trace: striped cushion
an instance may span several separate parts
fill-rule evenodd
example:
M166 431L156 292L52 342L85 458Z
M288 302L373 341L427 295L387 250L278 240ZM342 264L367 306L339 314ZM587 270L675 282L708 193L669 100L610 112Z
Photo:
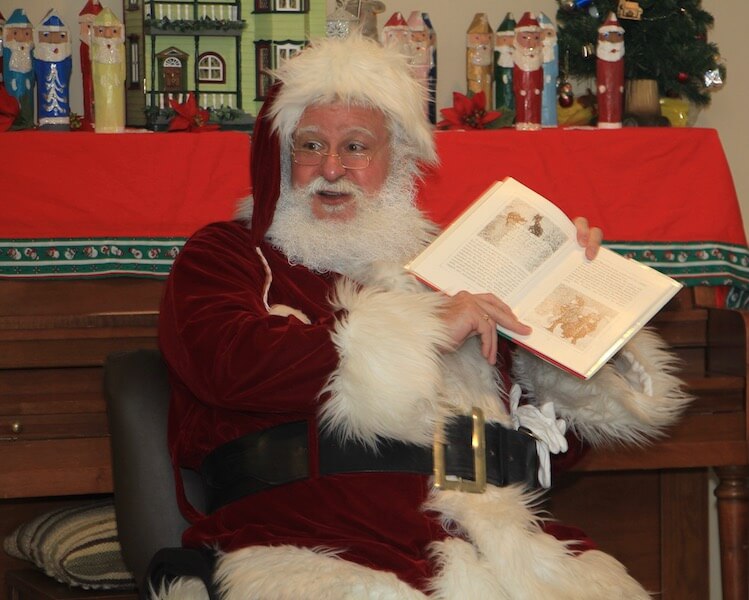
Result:
M33 562L47 574L60 582L88 589L135 589L134 579L124 563L117 534L114 506L110 499L88 504L49 511L20 526L4 540L4 550L12 556Z

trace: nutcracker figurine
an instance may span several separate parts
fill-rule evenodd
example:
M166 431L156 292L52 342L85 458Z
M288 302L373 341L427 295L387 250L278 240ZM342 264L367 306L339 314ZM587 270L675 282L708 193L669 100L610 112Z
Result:
M0 10L0 86L3 82L3 62L2 58L3 54L3 33L5 22L5 18Z
M402 54L407 57L411 57L411 51L410 34L407 22L401 12L394 12L383 27L381 35L381 43L386 46L394 47Z
M596 75L598 110L598 128L620 128L622 124L624 81L624 30L619 24L616 16L612 11L598 30Z
M514 110L514 98L512 86L513 60L513 50L514 30L516 23L512 14L508 12L498 27L495 35L494 62L495 108L499 109L504 108Z
M69 129L70 102L70 80L72 69L71 48L68 29L53 8L45 16L36 30L36 42L33 52L33 65L37 86L37 116L40 129L54 129L65 130Z
M124 31L122 23L109 8L104 8L94 19L92 58L92 69L95 101L94 108L95 132L100 133L116 133L124 131L125 117L125 86Z
M543 79L541 29L536 18L532 13L526 11L518 22L515 31L513 57L514 57L513 86L516 112L515 119L515 125L517 130L536 130L541 128L541 95L543 88Z
M429 52L429 71L428 78L429 100L428 113L429 119L432 124L436 124L437 109L436 104L437 74L437 35L430 18L427 12L422 12L422 17L426 26L428 34Z
M6 22L3 29L3 72L4 82L7 92L19 102L20 110L13 124L12 129L24 129L34 127L34 99L33 95L34 77L32 65L33 29L24 9L19 8L14 10Z
M412 11L408 17L407 22L409 29L411 56L410 64L413 76L418 81L428 90L428 80L430 67L429 60L429 33L421 12L419 11ZM428 116L428 97L424 107L424 114Z
M541 29L542 36L543 70L542 115L542 126L551 127L557 125L557 82L559 74L559 51L556 28L551 20L543 13L539 13L538 19Z
M98 0L88 0L79 14L79 27L80 45L79 50L83 95L83 119L82 128L90 130L93 126L94 120L94 110L93 83L90 47L93 36L93 19L101 12L102 7Z
M493 106L493 92L492 88L493 74L493 32L488 20L486 13L476 13L467 31L466 64L467 90L470 95L483 91L486 99L486 106Z

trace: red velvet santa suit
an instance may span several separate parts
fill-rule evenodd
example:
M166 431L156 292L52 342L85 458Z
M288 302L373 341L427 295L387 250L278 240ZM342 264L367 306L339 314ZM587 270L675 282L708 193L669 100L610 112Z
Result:
M264 108L259 117L253 141L254 206L251 224L240 221L210 225L193 236L174 263L161 308L160 345L170 370L173 392L170 416L170 445L175 467L198 468L209 451L244 434L300 419L309 423L310 477L246 496L204 516L181 499L182 507L192 524L183 537L187 546L209 545L229 552L220 558L217 570L229 598L423 598L426 591L440 598L541 597L598 599L622 592L627 599L648 597L615 560L596 550L575 555L553 537L544 533L532 509L534 498L518 486L491 487L483 495L433 490L426 475L382 473L320 475L314 450L320 423L365 441L383 437L429 447L439 415L467 413L472 405L482 407L488 419L512 426L501 396L507 384L482 357L475 337L456 352L444 353L446 333L440 314L445 299L405 274L400 264L370 266L354 281L340 275L315 273L300 265L291 265L284 255L264 241L278 197L279 160L279 137L270 134ZM634 440L652 434L675 418L684 402L668 372L669 356L650 338L647 354L629 345L631 359L650 374L649 408L643 408L643 394L631 389L614 399L612 389L623 386L614 366L603 368L587 399L578 382L526 355L517 355L517 377L541 399L553 390L573 427L595 441L610 439Z

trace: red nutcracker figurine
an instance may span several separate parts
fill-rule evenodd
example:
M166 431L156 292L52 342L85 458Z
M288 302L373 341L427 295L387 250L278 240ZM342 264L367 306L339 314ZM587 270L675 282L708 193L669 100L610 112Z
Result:
M98 0L87 0L86 4L80 12L78 21L80 26L80 47L79 49L82 78L83 96L83 128L90 130L92 127L94 118L93 105L94 101L93 92L93 87L92 68L90 50L90 38L93 36L91 31L94 19L101 11L102 7Z
M515 27L514 48L513 88L515 100L515 127L519 130L537 130L541 128L541 116L543 81L543 56L542 33L538 21L532 13L525 12Z
M596 51L597 58L596 73L598 109L598 128L620 128L622 124L624 81L624 29L619 25L616 15L611 11L606 20L598 30L598 39Z

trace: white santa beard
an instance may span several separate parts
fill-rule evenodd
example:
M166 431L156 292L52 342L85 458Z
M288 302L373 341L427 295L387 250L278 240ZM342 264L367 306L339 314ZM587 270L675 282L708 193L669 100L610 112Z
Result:
M34 50L34 57L45 62L60 62L71 56L71 51L70 44L66 42L60 44L44 42L36 43Z
M413 164L393 160L395 166L382 188L375 196L368 196L352 184L348 184L355 197L356 213L352 219L344 221L321 220L312 216L310 190L319 185L326 188L334 187L322 179L301 188L292 188L287 174L282 173L280 195L272 224L268 232L269 241L286 255L292 264L301 264L316 272L336 272L354 277L376 261L404 263L417 253L432 234L434 228L414 205Z
M526 49L516 48L513 56L515 65L524 71L533 71L542 68L542 62L543 58L541 53L536 51L530 51Z
M514 65L513 50L512 46L499 46L498 49L499 54L498 63L501 67L509 68Z
M102 64L118 64L124 60L123 51L123 41L117 38L98 38L94 37L93 50L93 61ZM111 46L107 47L108 43Z
M596 56L600 59L609 62L616 62L620 60L624 57L625 50L623 42L614 43L603 41L599 41L596 48Z
M10 49L11 55L8 63L10 71L22 73L26 73L31 71L32 67L31 49L33 45L25 42L11 41L4 42L4 47Z

